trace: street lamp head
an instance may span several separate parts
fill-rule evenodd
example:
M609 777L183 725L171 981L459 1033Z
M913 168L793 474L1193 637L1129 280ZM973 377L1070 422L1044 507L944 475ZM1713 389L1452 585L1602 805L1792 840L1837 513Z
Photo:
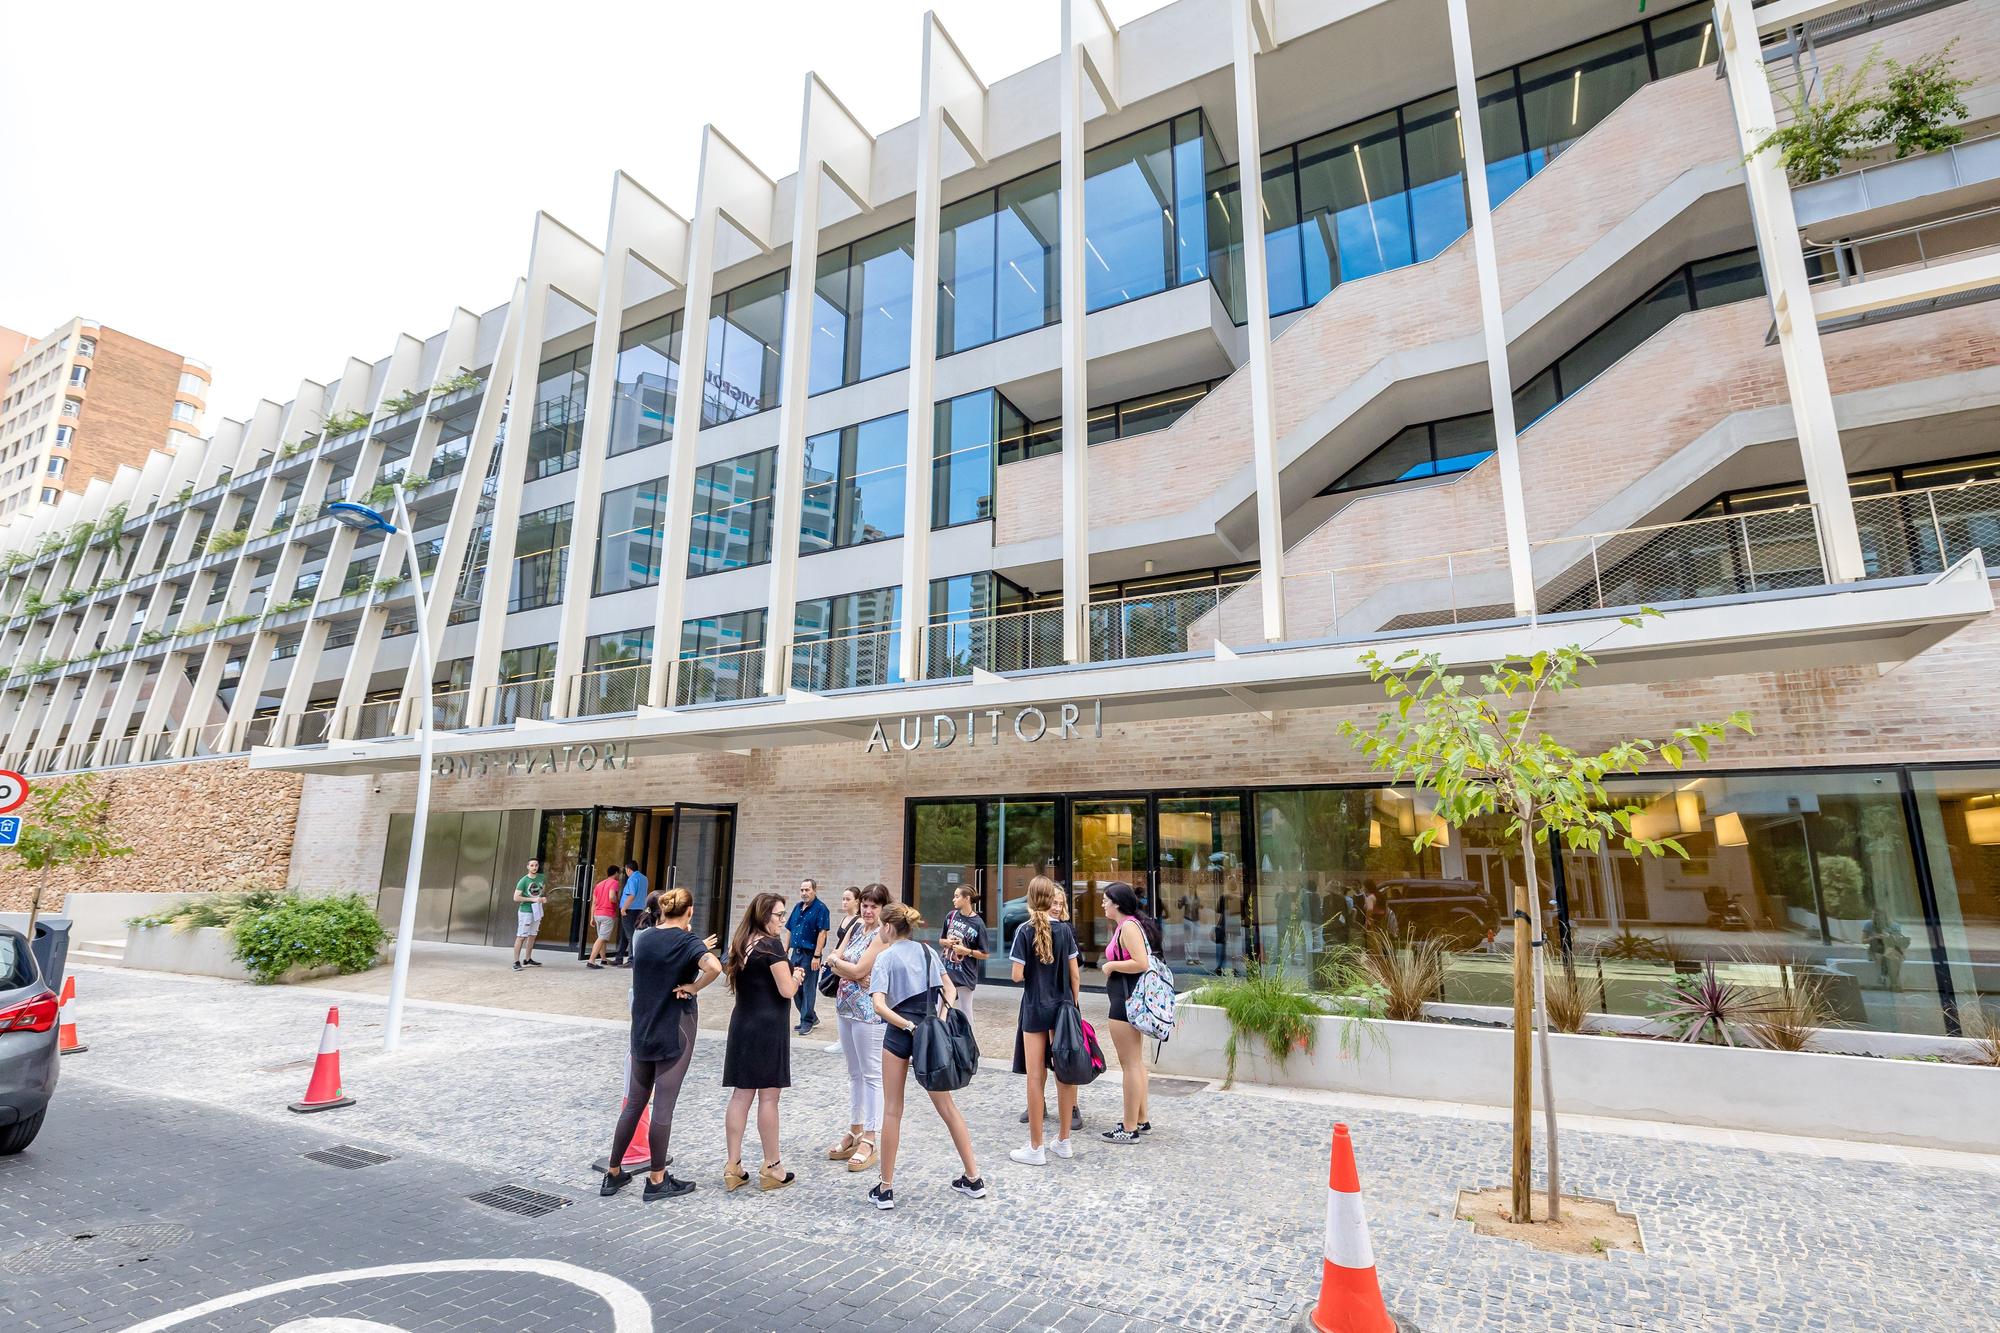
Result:
M363 532L395 533L397 529L389 519L373 508L355 502L337 502L327 505L323 513L344 526Z

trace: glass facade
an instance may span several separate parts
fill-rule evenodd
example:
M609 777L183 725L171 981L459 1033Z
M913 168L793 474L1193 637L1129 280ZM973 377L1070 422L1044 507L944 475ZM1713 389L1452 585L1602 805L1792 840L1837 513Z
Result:
M667 481L663 478L604 493L602 498L593 583L593 595L630 590L657 584L661 571L660 541L666 519Z
M623 332L617 364L612 426L608 445L609 455L615 456L664 442L671 437L679 385L682 319L678 311Z
M689 577L763 563L771 558L772 486L776 449L766 449L703 466L697 471L688 571Z
M935 529L991 518L996 451L1005 440L1017 441L1026 433L1027 419L1005 396L991 388L936 403L933 442L931 526Z
M1209 379L1091 408L1087 418L1087 444L1094 445L1110 440L1149 433L1172 425L1222 381ZM1003 438L998 459L1002 465L1061 451L1062 427L1060 416L1031 423L1019 438Z
M565 504L523 515L517 528L516 550L510 584L508 611L517 612L553 605L562 599L569 556L573 504Z
M904 521L907 413L898 413L807 438L805 448L800 544L802 555L902 536Z
M702 404L704 426L716 425L778 406L787 273L782 269L712 298Z
M818 256L808 392L818 393L905 368L909 365L914 223L906 223Z
M1341 282L1431 259L1462 234L1470 223L1456 96L1446 91L1266 153L1261 168L1272 313L1283 313L1313 305ZM1491 200L1495 207L1646 83L1716 61L1708 7L1694 5L1489 75L1478 82ZM1212 172L1208 180L1210 265L1236 319L1242 321L1240 176L1235 166Z
M574 352L549 359L541 364L531 418L526 477L530 481L574 468L578 463L590 361L589 345Z
M1743 250L1697 261L1676 271L1513 392L1517 429L1526 431L1534 422L1684 313L1765 295L1761 269L1755 250ZM1482 412L1408 426L1320 492L1330 494L1462 472L1480 463L1495 451L1491 412Z
M1719 978L1757 998L1810 989L1824 1007L1825 1023L1866 1031L1957 1035L1961 1014L2000 990L2000 768L1890 768L1682 774L1612 781L1611 800L1635 805L1634 833L1678 840L1690 855L1634 858L1621 850L1536 852L1543 922L1597 1013L1650 1018L1674 984L1713 965ZM1339 949L1370 950L1385 937L1438 939L1450 955L1440 1000L1501 1008L1511 997L1513 892L1525 881L1520 847L1493 818L1456 830L1438 824L1432 795L1403 788L1353 786L1096 792L1014 797L912 799L906 826L906 887L924 911L959 882L972 882L982 915L1009 935L1024 917L1025 878L1043 872L1068 885L1085 955L1102 948L1095 916L1102 886L1118 879L1135 886L1163 926L1162 955L1182 974L1242 973L1253 958L1303 968ZM1002 808L1015 809L1024 838L1012 851L1001 844ZM1419 854L1411 842L1427 826L1445 835Z
M901 639L899 626L901 587L895 586L797 602L795 611L792 679L795 686L815 692L878 685L899 679L898 660Z

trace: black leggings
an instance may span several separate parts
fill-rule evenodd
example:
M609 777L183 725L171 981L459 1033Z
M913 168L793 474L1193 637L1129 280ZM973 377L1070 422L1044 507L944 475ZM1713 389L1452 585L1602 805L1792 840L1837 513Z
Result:
M675 1104L696 1044L697 1013L691 1004L682 1018L680 1028L682 1051L674 1062L632 1059L624 1104L617 1121L610 1158L611 1167L618 1170L633 1139L641 1115L650 1099L652 1112L648 1136L652 1171L665 1170Z

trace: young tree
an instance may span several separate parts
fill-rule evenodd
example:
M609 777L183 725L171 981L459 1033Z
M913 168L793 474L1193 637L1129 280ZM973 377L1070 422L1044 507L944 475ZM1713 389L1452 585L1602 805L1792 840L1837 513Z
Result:
M105 858L129 854L133 849L116 841L107 828L108 799L96 791L93 776L83 772L41 789L25 816L16 851L24 868L38 874L32 895L27 934L31 943L51 870L55 867L93 862Z
M1596 663L1584 646L1572 645L1493 663L1471 692L1464 676L1446 671L1439 654L1405 651L1390 664L1371 651L1363 659L1396 708L1381 714L1371 730L1343 720L1339 729L1378 770L1436 794L1438 818L1457 829L1486 814L1505 819L1505 835L1518 841L1526 870L1514 899L1512 1211L1520 1222L1531 1219L1531 1005L1538 1022L1548 1159L1548 1219L1560 1219L1560 1182L1547 1021L1543 930L1535 848L1597 850L1611 837L1633 855L1687 854L1676 840L1635 837L1631 822L1640 805L1616 801L1602 785L1607 775L1638 772L1656 758L1679 770L1689 752L1703 762L1731 727L1750 734L1749 715L1739 711L1720 723L1699 723L1676 729L1668 740L1628 739L1595 754L1581 754L1543 729L1536 715L1544 700L1575 686L1580 671ZM1419 853L1438 838L1435 825L1415 836Z

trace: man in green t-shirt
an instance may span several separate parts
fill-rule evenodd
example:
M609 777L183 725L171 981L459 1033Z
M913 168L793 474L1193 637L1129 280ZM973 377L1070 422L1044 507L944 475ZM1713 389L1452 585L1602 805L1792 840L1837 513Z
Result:
M532 957L546 902L546 879L542 873L539 860L531 858L527 863L526 872L517 882L513 895L517 908L517 928L514 946L513 970L519 971L525 966L538 967L543 965Z

